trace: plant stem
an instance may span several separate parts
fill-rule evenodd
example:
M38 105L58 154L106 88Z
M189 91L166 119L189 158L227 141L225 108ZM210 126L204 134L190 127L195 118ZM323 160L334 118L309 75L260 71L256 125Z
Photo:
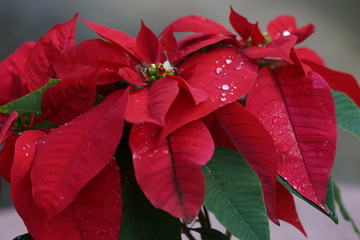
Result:
M207 209L206 211L204 207L204 212L201 210L198 215L199 221L202 227L205 228L211 228L210 223L208 216Z
M186 225L182 223L181 225L181 229L182 233L184 233L187 237L189 240L196 240L192 234L191 235L190 231L189 227L188 229Z

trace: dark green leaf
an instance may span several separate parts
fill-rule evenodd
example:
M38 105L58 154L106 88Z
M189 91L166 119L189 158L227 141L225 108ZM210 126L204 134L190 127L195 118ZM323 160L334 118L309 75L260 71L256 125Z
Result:
M12 240L34 240L29 233L25 234L24 234L17 237Z
M334 184L334 190L336 203L338 204L340 211L344 219L352 224L353 228L355 232L359 237L360 239L360 232L356 225L354 221L350 216L345 208L341 198L341 195L340 190L336 184Z
M18 99L1 106L0 107L0 111L1 113L10 114L15 111L19 113L19 115L22 114L29 114L33 113L35 117L39 116L41 113L41 105L42 97L46 89L51 86L55 85L61 80L57 79L50 79L48 83L42 87Z
M208 210L212 212L221 223L235 236L243 240L261 240L270 239L268 219L264 205L262 191L260 186L260 182L257 176L244 159L239 153L228 149L217 147L213 157L207 165L202 168L206 179L206 194L204 204Z
M330 178L327 189L326 201L326 205L328 210L330 213L326 213L323 209L319 208L316 204L309 200L304 197L289 185L282 177L278 176L278 181L283 185L292 193L296 196L305 201L312 206L327 216L331 219L337 224L338 222L338 217L336 213L335 199L334 196L334 183L332 177Z
M339 127L340 127L347 131L351 132L355 136L360 138L360 108L345 94L341 92L335 91L333 91L333 95L336 107L337 122Z
M207 228L195 228L197 229L192 229L192 230L197 232L200 233L202 240L229 240L231 239L219 231L215 229Z
M161 210L154 208L145 196L137 184L135 179L133 176L123 175L123 218L121 224L121 228L120 239L143 240L181 240L180 220Z

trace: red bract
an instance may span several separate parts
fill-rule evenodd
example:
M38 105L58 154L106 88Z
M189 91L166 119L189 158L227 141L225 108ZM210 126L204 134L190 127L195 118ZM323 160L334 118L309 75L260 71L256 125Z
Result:
M1 81L0 96L0 105L2 105L21 97L29 92L27 85L27 81L25 77L24 78L25 64L28 56L35 43L29 42L22 45L12 54L7 58L0 63L0 77Z
M225 133L224 134L229 137L231 141L236 148L245 158L258 175L262 183L262 187L264 194L264 198L268 213L270 219L276 223L279 224L275 211L275 191L277 172L278 159L277 158L273 141L270 135L258 119L254 116L238 102L234 102L214 111L215 120Z
M36 239L52 239L56 240L65 239L73 240L88 239L105 239L114 240L118 239L119 233L119 223L121 220L121 190L119 168L114 160L108 164L90 181L82 188L74 200L63 211L49 219L45 212L34 203L32 192L32 182L30 177L32 170L32 164L36 149L46 133L39 131L26 131L18 140L16 144L16 151L12 173L11 196L15 207L19 214L22 218L30 233Z
M313 24L309 24L303 27L299 28L297 27L296 20L293 16L287 15L283 15L278 17L273 20L267 25L267 29L270 36L273 40L277 39L283 36L295 35L297 37L297 41L296 43L298 44L302 42L313 33L315 29L314 28Z
M292 66L285 66L274 69L264 68L259 72L259 76L254 86L248 94L246 102L247 107L262 123L272 136L276 148L281 160L278 166L278 172L294 189L326 211L325 202L326 191L335 155L336 139L337 135L334 103L329 86L326 83L319 75L311 72L307 75L303 75L301 68L294 65Z
M49 121L57 125L61 125L66 123L70 121L74 118L83 113L93 106L95 100L96 94L96 86L94 81L89 77L79 77L75 78L71 78L62 80L56 85L49 87L45 92L42 99L42 112L46 114Z
M59 55L65 52L68 48L73 46L75 42L75 29L76 25L77 13L71 20L65 23L54 26L48 33L38 40L29 55L26 64L25 73L27 77L28 82L28 86L31 91L35 90L41 87L47 83L50 78L56 78L56 74L53 69L51 61Z
M157 140L160 134L160 128L152 124L136 124L132 129L129 141L133 156L134 165L136 178L142 190L153 205L170 213L176 217L181 218L190 223L198 214L204 200L205 189L203 174L200 167L204 165L210 160L214 150L214 145L210 134L203 123L198 120L182 127L172 133L165 139L158 144Z
M50 218L61 212L65 208L73 201L80 190L109 163L114 153L122 135L123 125L123 116L127 103L128 94L117 91L109 96L101 103L68 123L50 131L38 144L31 174L33 189L33 196L36 205L45 210L48 217Z

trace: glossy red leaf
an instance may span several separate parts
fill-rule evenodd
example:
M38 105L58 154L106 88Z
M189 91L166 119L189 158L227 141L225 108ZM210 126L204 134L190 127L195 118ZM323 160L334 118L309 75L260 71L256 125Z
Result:
M244 17L235 12L231 6L231 11L229 19L232 26L237 33L241 36L244 41L248 41L251 40L252 45L256 45L264 43L265 39L260 30L258 26L258 23L254 24L252 24Z
M8 182L11 182L11 171L13 163L14 156L15 150L15 143L19 135L14 135L10 137L7 140L1 144L0 145L0 167L1 165L0 172L0 176Z
M179 42L179 48L175 61L180 60L194 52L200 49L222 41L231 38L228 36L211 35L207 34L201 34L193 36L187 37L183 39Z
M277 58L282 59L290 63L292 63L292 61L290 57L290 52L291 50L294 46L297 40L298 39L294 36L290 35L291 36L282 37L268 43L263 46L252 46L250 47L245 49L244 52L248 57L253 58Z
M333 90L335 90L340 91L346 93L360 108L360 87L356 79L350 74L333 70L322 65L311 61L305 60L301 61L307 65L315 72L319 74L323 77Z
M175 131L159 144L157 140L160 133L160 128L153 124L138 124L133 127L130 134L129 144L132 151L136 178L141 188L149 200L154 206L170 213L174 216L183 219L188 222L193 220L199 212L203 202L205 193L204 178L201 167L209 161L214 151L214 145L210 134L203 123L200 121L195 121L184 126Z
M136 52L136 39L125 33L115 29L99 24L93 23L83 18L81 18L89 27L99 35L104 38L117 45L124 51L140 63L141 63L141 58Z
M122 201L121 196L120 173L119 168L114 160L109 164L96 176L88 183L84 186L71 204L60 213L51 219L47 219L46 215L42 209L35 205L32 195L31 172L31 167L37 144L46 133L39 131L26 131L19 139L16 144L17 150L12 174L11 195L15 208L23 220L30 234L37 240L48 240L46 239L58 240L69 239L73 240L92 239L102 239L117 240L119 236L119 224L121 220L121 213Z
M42 99L42 112L45 113L45 112L49 114L47 119L54 124L59 125L65 124L65 123L70 121L79 115L85 112L93 106L96 96L96 87L95 82L87 77L78 77L74 78L70 78L62 80L57 84L48 88L45 92Z
M56 75L52 66L51 60L63 53L70 47L74 46L75 42L75 38L76 22L78 14L74 14L76 15L69 21L65 23L56 25L52 28L41 38L37 41L35 45L30 54L26 63L26 67L25 72L27 76L28 84L30 91L33 91L41 87L47 83L50 78L55 78Z
M159 47L159 41L155 34L145 25L143 21L141 21L141 28L137 36L136 41L136 45L137 53L141 56L142 60L150 64L151 63L156 63Z
M12 126L15 122L18 116L19 116L17 112L15 111L8 115L7 114L6 119L4 123L1 123L0 128L0 144L1 144L10 136L14 133L14 129L13 131Z
M118 70L118 74L126 81L131 84L132 84L136 86L144 86L148 85L148 83L144 81L134 69L129 67L123 67Z
M282 15L269 22L268 26L267 27L268 32L272 39L273 40L277 39L283 36L294 35L298 38L296 44L301 43L315 31L314 26L313 24L309 24L303 27L299 28L297 26L296 20L293 16L287 15Z
M52 63L58 78L62 79L67 78L87 75L91 75L95 79L97 84L104 84L116 82L121 80L120 76L118 76L118 71L119 67L129 66L128 56L122 52L120 48L116 45L99 39L92 39L90 40L86 40L71 48L56 58Z
M201 16L193 15L190 15L179 18L171 23L165 28L161 34L162 35L168 31L179 32L190 32L208 34L219 34L223 35L234 36L234 34L230 32L230 31L220 24L208 18L203 17Z
M266 206L269 218L274 222L279 223L275 211L275 191L277 172L278 159L272 138L260 121L238 102L234 102L214 111L215 118L218 123L223 129L229 137L236 148L244 157L260 178Z
M192 74L190 78L186 79L188 84L191 88L203 91L208 95L207 99L199 103L195 103L192 95L187 91L180 91L177 97L174 101L165 119L165 124L162 133L162 138L168 134L181 126L192 121L203 117L220 107L237 100L248 92L254 83L257 73L257 64L248 58L236 48L218 48L207 52L195 54L188 58L179 68L180 76L184 73L191 72Z
M85 185L107 165L114 153L122 135L123 125L123 117L127 104L128 94L126 90L122 95L122 91L116 91L105 98L105 100L70 122L50 131L44 139L38 145L31 175L33 186L33 195L36 205L44 210L48 217L52 217L60 212L70 204L83 186Z
M174 60L177 53L178 47L177 41L174 35L173 31L169 30L170 31L165 32L160 39L159 44L159 50L157 58L160 62L164 62L165 60L169 60L173 63ZM166 57L167 56L170 59L166 59ZM166 56L163 54L166 53Z
M27 82L24 76L25 66L26 61L31 50L35 44L34 42L25 42L14 52L4 60L0 62L0 77L1 81L0 96L0 105L3 105L20 97L28 93L29 91L27 86Z
M305 47L300 47L302 48L296 48L296 53L301 60L305 60L310 61L316 63L320 65L325 65L325 63L322 57L319 55L313 50L309 48Z
M170 78L163 78L158 80L153 83L147 88L134 89L130 92L129 103L125 116L125 118L128 122L135 123L149 122L154 123L160 125L164 125L165 117L171 105L178 93L179 89L177 80Z
M269 68L264 68L260 71L259 76L254 86L248 94L246 103L247 107L262 123L272 136L276 148L281 160L279 161L278 172L295 190L325 210L325 201L327 186L335 155L336 141L337 136L335 110L334 104L330 88L327 84L318 74L311 72L307 75L303 75L301 67L296 65L290 65L276 68L273 71Z
M306 233L302 225L298 216L296 208L292 194L284 187L281 183L277 182L276 187L276 203L275 207L277 216L278 218L291 224L299 230L306 236Z

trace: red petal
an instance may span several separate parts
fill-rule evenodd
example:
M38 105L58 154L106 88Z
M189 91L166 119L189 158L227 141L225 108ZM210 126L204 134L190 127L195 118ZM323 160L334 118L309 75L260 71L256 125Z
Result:
M140 63L141 63L141 59L136 52L136 41L134 38L127 34L123 32L110 28L106 26L90 22L90 21L86 20L83 18L81 18L89 27L99 35L104 38L116 44L124 51Z
M96 95L96 87L95 82L90 80L85 77L79 77L75 78L70 78L61 80L58 84L50 87L46 90L43 96L42 101L42 112L46 112L50 111L50 115L48 116L48 120L53 123L57 125L61 125L65 123L70 121L79 115L83 113L92 107L94 103Z
M26 79L24 78L25 64L29 54L35 43L31 42L26 42L20 46L17 50L0 63L0 77L1 81L0 96L0 105L3 105L18 98L23 96L29 92L27 85Z
M0 126L1 127L0 136L0 144L1 144L10 136L14 133L12 127L12 126L15 122L18 116L18 113L15 111L8 115L4 124L2 123L0 124L4 126Z
M28 78L28 85L31 92L41 87L47 83L50 78L55 78L56 76L54 71L52 67L51 60L59 55L63 53L70 47L74 46L75 42L75 37L76 21L79 14L75 14L75 16L69 21L65 23L56 25L51 29L41 38L37 41L35 45L30 54L26 64L26 74Z
M48 217L54 216L60 212L72 202L82 187L101 171L110 160L114 153L122 135L123 125L123 117L127 104L128 94L125 92L117 91L106 97L104 101L68 123L56 129L52 129L48 135L38 145L31 175L33 186L33 194L36 205L45 210Z
M272 137L281 160L278 167L278 172L291 186L305 197L324 209L325 199L328 182L335 155L336 141L337 136L335 110L334 104L330 89L326 83L319 75L310 72L308 76L304 76L300 66L293 65L289 66L278 67L273 72L268 68L263 68L260 72L256 84L248 94L247 99L247 108L261 121Z
M119 171L115 161L108 165L93 179L82 189L70 206L50 220L47 219L45 213L35 205L32 196L32 189L30 176L31 166L35 151L35 147L37 143L45 134L39 131L25 131L16 144L18 150L15 157L13 172L13 181L11 185L11 195L16 209L27 227L29 232L35 239L42 240L50 239L55 240L71 239L73 240L105 238L111 240L117 240L119 236L119 224L121 220L121 191Z
M276 206L275 204L276 212L278 218L291 224L301 231L306 237L306 233L299 219L296 209L292 194L281 184L277 181L276 190Z
M303 48L297 48L295 49L297 54L301 59L301 60L305 60L310 61L316 63L320 65L325 65L325 63L321 56L316 53L316 52L311 49L306 47L301 47Z
M191 72L192 76L186 82L194 89L200 89L208 94L208 98L206 100L196 104L192 96L186 91L180 91L166 117L163 131L161 136L164 137L168 134L181 126L192 121L203 117L220 107L237 100L245 94L252 86L257 74L257 65L249 59L237 49L233 48L218 48L207 52L195 54L188 58L179 68L181 77L183 72ZM194 68L195 63L197 64Z
M144 61L148 63L157 63L155 62L156 60L158 55L159 45L159 41L155 34L141 21L141 28L137 36L136 41L136 48L138 53L142 59Z
M333 90L335 90L340 91L346 93L360 108L360 87L356 79L351 75L350 74L337 71L331 69L324 66L311 61L303 60L303 63L309 66L315 72L319 74L323 77Z
M160 61L158 62L163 62L169 59L165 59L164 51L165 52L171 62L173 63L175 61L175 57L177 52L178 47L177 45L177 41L172 31L173 30L171 30L164 33L160 40L160 50L158 54L157 59Z
M220 34L224 35L233 36L234 34L230 32L230 31L220 24L208 18L203 17L201 16L193 15L189 15L187 16L181 17L174 21L165 28L161 34L162 35L168 31L179 32L191 32L207 34Z
M125 115L127 121L134 123L151 122L160 125L164 125L165 117L171 105L178 93L179 89L177 80L170 78L163 78L156 81L148 88L137 89L131 92L130 91L129 105L127 111Z
M150 124L142 124L134 125L131 131L129 141L132 152L136 178L141 188L149 200L154 206L170 213L176 217L191 221L196 217L203 203L205 191L204 179L201 166L206 164L210 159L214 150L214 146L210 134L201 121L195 121L179 129L174 132L159 144L156 143L160 133L159 129L156 125Z
M287 15L282 15L269 22L267 29L272 39L273 40L277 39L282 36L286 36L290 34L292 34L298 37L296 45L297 44L303 42L304 40L314 32L314 27L311 23L299 29L297 27L296 20L293 16Z
M15 150L15 143L19 135L16 135L9 137L6 141L0 145L0 164L1 168L0 169L0 177L4 178L7 182L11 182L11 171L13 163Z
M118 70L119 75L126 81L136 86L145 86L149 84L145 82L144 82L142 78L140 77L136 71L131 68L127 67L123 67Z
M279 223L275 213L275 191L277 172L277 165L278 163L273 140L268 132L258 119L254 116L238 102L234 102L218 109L214 113L217 121L227 134L236 148L245 158L258 175L261 181L264 194L265 203L267 208L269 218L276 223Z
M231 38L228 36L211 35L207 34L202 34L193 36L185 38L179 43L179 48L178 53L176 57L176 60L180 60L183 58L200 49L211 45L222 41Z
M264 43L265 39L260 30L258 26L258 23L254 24L252 24L244 17L235 12L231 6L230 21L230 22L235 31L241 36L244 41L248 41L250 37L253 45L256 45Z
M58 78L62 79L67 78L81 76L87 76L91 75L96 80L97 84L104 84L116 82L121 80L118 74L117 76L119 67L128 66L129 64L128 56L123 53L117 45L98 39L90 39L92 40L87 40L80 43L59 56L52 62Z
M294 36L290 35L285 37L278 38L275 40L261 47L257 46L252 46L248 48L245 49L244 52L248 57L253 58L279 58L284 60L290 63L293 63L290 57L290 52L293 47L294 47L297 38Z

